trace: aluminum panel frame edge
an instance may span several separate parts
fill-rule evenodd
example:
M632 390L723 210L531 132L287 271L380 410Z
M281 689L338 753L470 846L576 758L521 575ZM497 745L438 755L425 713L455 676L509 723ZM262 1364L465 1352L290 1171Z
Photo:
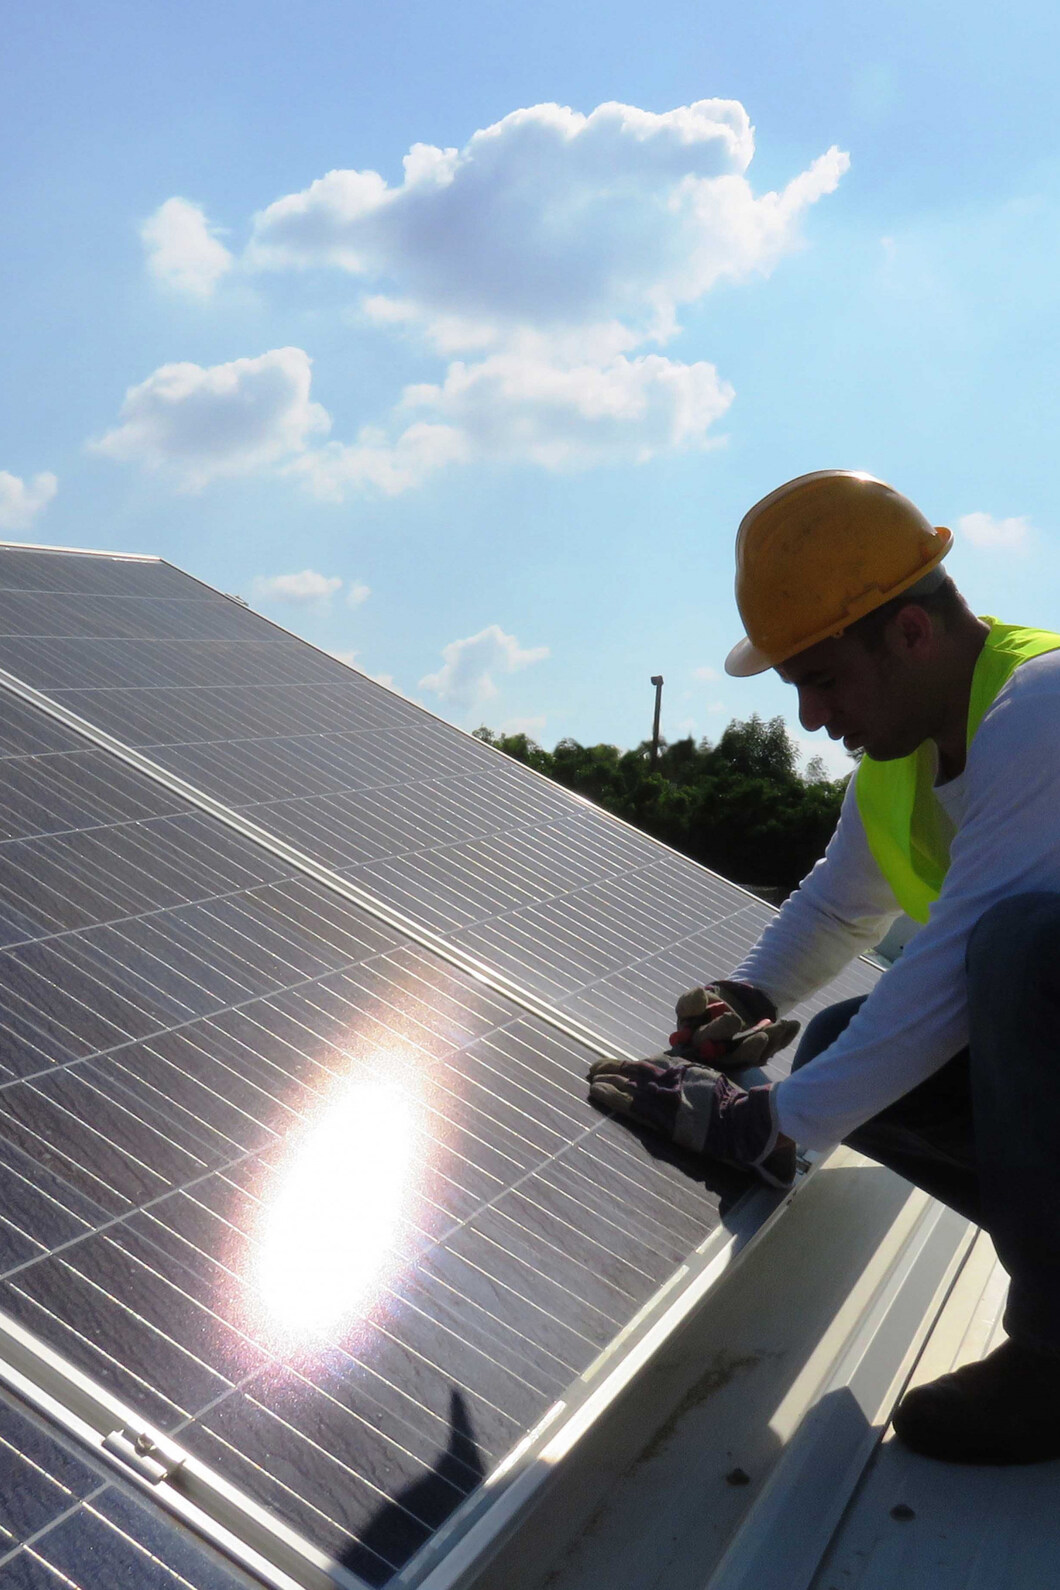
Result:
M811 1175L813 1166L801 1173L794 1187L784 1193L761 1184L743 1196L733 1210L729 1227L718 1227L651 1297L629 1323L482 1484L390 1582L387 1590L470 1590L498 1552L514 1537L552 1488L563 1480L565 1468L606 1414L627 1394L639 1374L695 1313L724 1275L730 1275L788 1207Z
M0 1383L13 1405L61 1431L125 1486L152 1501L230 1563L273 1590L369 1590L367 1584L180 1447L180 1443L160 1431L0 1309ZM140 1447L154 1454L157 1475L149 1474L150 1463L136 1464L122 1455L122 1447Z

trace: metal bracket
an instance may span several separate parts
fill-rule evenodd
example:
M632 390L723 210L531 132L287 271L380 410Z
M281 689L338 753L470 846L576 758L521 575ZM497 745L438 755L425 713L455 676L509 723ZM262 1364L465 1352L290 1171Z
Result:
M102 1441L102 1448L118 1458L139 1475L153 1485L172 1478L183 1462L183 1456L168 1456L156 1442L154 1437L146 1432L124 1428L111 1431Z

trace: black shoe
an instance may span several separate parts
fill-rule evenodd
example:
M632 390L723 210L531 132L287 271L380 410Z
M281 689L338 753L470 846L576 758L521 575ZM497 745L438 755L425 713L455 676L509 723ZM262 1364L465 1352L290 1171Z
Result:
M1037 1352L1008 1340L988 1356L908 1392L895 1411L892 1425L904 1444L919 1453L947 1461L974 1464L1024 1464L1060 1458L1060 1356Z

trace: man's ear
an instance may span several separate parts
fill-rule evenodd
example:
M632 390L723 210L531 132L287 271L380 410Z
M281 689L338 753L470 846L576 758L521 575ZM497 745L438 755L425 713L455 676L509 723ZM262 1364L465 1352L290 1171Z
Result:
M933 654L936 640L934 626L931 616L922 606L911 602L897 611L888 627L894 649L899 654L914 660L925 660Z

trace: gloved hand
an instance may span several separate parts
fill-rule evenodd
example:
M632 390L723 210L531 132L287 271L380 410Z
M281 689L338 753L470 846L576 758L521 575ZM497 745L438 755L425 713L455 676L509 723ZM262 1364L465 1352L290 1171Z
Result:
M603 1108L615 1111L666 1134L675 1144L743 1169L754 1170L770 1185L787 1189L794 1183L796 1164L795 1142L780 1133L772 1097L772 1083L744 1090L713 1068L663 1056L642 1060L599 1060L589 1070L590 1100Z
M788 1044L799 1031L800 1024L792 1019L778 1020L776 1008L763 992L746 983L722 980L703 987L695 988L679 997L676 1007L678 1027L670 1039L672 1053L679 1057L720 1067L729 1072L762 1065L775 1053Z

